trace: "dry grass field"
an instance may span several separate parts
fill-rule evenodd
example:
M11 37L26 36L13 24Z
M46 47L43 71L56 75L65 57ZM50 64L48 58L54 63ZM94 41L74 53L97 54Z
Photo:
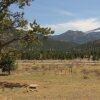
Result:
M5 88L1 88L3 87L1 85L0 92L0 100L100 100L100 65L98 60L98 62L80 61L54 61L50 60L52 61L18 61L17 64L18 69L9 76L0 76L0 82L20 83L23 84L23 83L28 84L38 84L37 90L31 91L26 91L28 90L24 87Z

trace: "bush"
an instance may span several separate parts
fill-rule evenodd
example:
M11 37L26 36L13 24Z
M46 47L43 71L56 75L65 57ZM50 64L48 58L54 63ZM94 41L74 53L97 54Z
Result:
M8 53L4 54L2 54L1 59L0 65L1 65L2 72L8 72L9 75L11 71L16 69L15 64L15 57L11 55Z

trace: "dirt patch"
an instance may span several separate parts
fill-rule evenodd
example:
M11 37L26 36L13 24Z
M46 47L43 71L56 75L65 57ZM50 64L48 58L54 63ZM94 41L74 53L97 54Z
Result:
M29 85L27 84L23 83L25 84L19 83L9 82L3 81L5 82L0 82L0 86L3 87L8 88L12 88L17 87L15 88L27 87Z

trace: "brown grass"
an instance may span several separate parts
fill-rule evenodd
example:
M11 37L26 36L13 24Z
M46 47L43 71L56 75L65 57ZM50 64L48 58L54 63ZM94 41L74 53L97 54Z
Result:
M52 61L49 61L49 65L48 65L46 60L46 62L36 61L37 62L32 62L28 65L27 63L26 65L28 66L24 66L23 67L21 62L20 62L18 67L22 67L17 69L17 71L12 73L10 76L0 76L0 81L4 81L18 83L37 84L40 86L37 89L37 91L31 91L27 92L26 88L14 88L12 89L6 88L3 92L1 87L0 91L0 100L100 100L100 82L99 73L97 76L96 72L100 73L96 70L100 70L100 66L87 65L83 65L73 64L73 68L71 73L69 70L69 68L67 64L66 66L66 61L59 62L59 61L54 62L54 60L52 64ZM84 69L90 73L86 74L85 75L89 78L85 79L83 78L84 76ZM69 61L68 63L74 63L70 61ZM24 61L23 65L25 65L25 63ZM22 70L22 68L24 69L26 70ZM58 62L58 64L56 63ZM44 64L45 62L46 64ZM21 65L20 64L21 63Z

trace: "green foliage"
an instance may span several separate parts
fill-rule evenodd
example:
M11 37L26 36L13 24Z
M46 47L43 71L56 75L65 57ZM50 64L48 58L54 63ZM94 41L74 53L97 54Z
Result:
M9 75L11 71L16 69L15 62L15 57L9 54L10 53L4 53L6 54L2 54L1 59L0 65L2 70L2 72L6 72L7 71Z
M14 56L10 55L10 53L8 51L12 48L8 48L9 45L15 43L13 42L17 41L24 44L24 46L28 48L34 44L36 44L40 43L39 38L39 34L43 35L43 37L47 37L49 33L50 34L55 33L50 29L52 28L44 28L39 25L38 25L36 21L33 21L33 23L27 23L29 22L25 19L24 18L24 12L21 12L23 11L19 9L25 9L23 8L27 5L28 7L33 0L0 0L0 53L1 59L0 64L2 69L2 73L3 72L7 71L9 75L10 73L10 71L15 69L14 63L15 65L15 60ZM11 12L9 8L13 4L18 6L19 10L16 12ZM30 25L31 29L27 29L27 26ZM20 44L18 43L17 43L18 45ZM4 53L7 52L9 53ZM18 48L17 49L18 51Z
M6 46L16 41L21 41L22 44L23 42L25 46L29 46L34 44L35 43L37 44L39 40L38 35L36 34L41 34L46 37L46 35L47 37L49 33L50 34L55 33L50 29L52 28L44 28L39 25L38 25L36 21L33 21L33 23L27 23L29 22L25 19L24 18L24 12L21 12L21 10L17 11L19 12L11 12L9 9L10 6L14 4L18 6L20 10L21 9L25 8L23 7L27 5L29 6L32 0L1 0L0 3L0 51ZM27 26L30 25L31 29L27 29ZM6 38L5 33L7 33L7 36L10 38L8 39ZM18 31L14 33L13 33L12 30Z
M67 50L63 49L62 50L60 49L57 50L56 48L55 50L50 48L49 50L44 49L40 50L42 49L37 49L25 51L21 53L21 59L30 59L28 60L32 59L30 60L34 59L32 60L37 59L37 60L42 59L40 60L49 59L53 59L51 60L55 59L53 60L58 59L62 59L60 60L67 59L86 59L90 60L88 59L95 60L99 60L100 58L100 48L96 49L98 48L92 49L80 49L82 48L78 49L73 48L75 49L68 49L70 50L66 49Z

